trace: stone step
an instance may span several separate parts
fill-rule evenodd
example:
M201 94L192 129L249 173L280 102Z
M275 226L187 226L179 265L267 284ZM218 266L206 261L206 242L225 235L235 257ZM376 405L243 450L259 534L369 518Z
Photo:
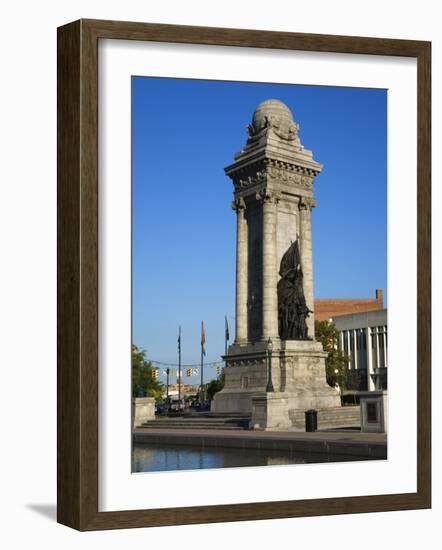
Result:
M342 407L343 408L338 408L318 410L318 417L326 415L333 416L337 418L359 418L360 414L360 410L359 407L350 408ZM301 410L290 410L289 414L291 418L305 418L305 411Z
M201 418L169 418L159 417L155 418L155 422L165 422L167 423L174 422L177 424L189 422L193 423L208 424L234 424L238 423L247 422L250 420L250 417L240 418L232 418L221 420L221 419Z
M324 420L327 419L327 420L337 422L348 421L352 422L353 421L360 421L360 417L343 417L327 415L318 415L318 421ZM290 419L294 422L305 421L305 417L290 417Z
M170 425L158 425L153 421L150 423L143 423L142 428L165 430L169 429L171 430L175 429L186 430L204 429L217 430L233 430L235 431L248 429L248 427L234 425L225 425L203 426L196 426L192 424Z
M198 429L221 430L225 429L229 430L248 429L250 420L249 416L214 416L206 416L201 413L196 415L189 415L165 417L160 417L144 423L143 427L147 428L164 429Z
M337 408L318 410L318 428L345 428L360 427L360 407L340 407ZM289 414L292 424L295 428L302 429L305 427L305 412L300 410L291 410Z
M178 426L181 425L188 424L206 426L214 426L235 425L239 425L248 424L249 419L238 420L234 421L221 422L221 421L217 422L196 420L195 421L191 420L178 420L176 421L172 419L168 420L156 419L151 421L158 424L160 423L165 425L169 425L173 424Z
M250 415L225 417L225 416L216 417L204 416L175 416L157 416L156 420L160 420L166 422L215 422L240 422L244 420L248 420L250 417Z
M248 429L248 425L212 425L179 424L158 424L154 422L147 422L143 423L142 427L147 428L172 429L186 429L184 428L193 429L211 430L214 429L220 430L227 429Z

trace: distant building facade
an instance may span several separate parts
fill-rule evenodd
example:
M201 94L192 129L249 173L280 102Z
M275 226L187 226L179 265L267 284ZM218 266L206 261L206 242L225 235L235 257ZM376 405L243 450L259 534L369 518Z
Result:
M314 299L315 319L320 320L328 320L337 316L340 316L362 312L384 310L383 299L383 291L380 289L376 289L375 299Z
M329 318L335 325L339 332L339 347L349 356L348 369L349 369L346 386L347 391L387 389L388 345L388 336L387 309L376 310L333 316Z

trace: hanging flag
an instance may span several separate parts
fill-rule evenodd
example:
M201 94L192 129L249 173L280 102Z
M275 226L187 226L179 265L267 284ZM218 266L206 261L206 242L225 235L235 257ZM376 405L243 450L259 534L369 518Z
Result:
M181 349L181 326L179 326L178 344L178 350L180 353Z
M201 351L204 356L205 356L206 353L205 348L206 341L205 332L204 323L202 320L201 325Z
M225 340L228 341L229 341L230 337L229 332L229 328L228 323L227 316L225 316Z

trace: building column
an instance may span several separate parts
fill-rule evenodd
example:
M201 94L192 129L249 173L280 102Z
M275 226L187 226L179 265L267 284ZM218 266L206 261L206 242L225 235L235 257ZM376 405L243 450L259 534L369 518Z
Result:
M264 190L256 196L262 201L263 216L262 219L263 225L262 229L263 233L262 240L263 245L262 252L263 272L262 287L262 339L275 338L279 338L278 321L277 277L276 254L276 206L278 199L277 195Z
M384 367L387 368L387 327L385 324L383 327L383 345L384 363Z
M380 358L380 338L382 337L380 332L380 328L379 326L374 328L375 332L376 350L376 358L377 360L376 365L378 369L381 367Z
M367 387L369 391L374 391L375 387L374 383L370 375L373 374L373 368L372 345L372 334L371 327L367 326L366 344L367 364Z
M359 368L358 359L358 329L354 329L353 331L354 351L354 361L355 369L357 369Z
M351 355L350 336L350 332L348 329L344 332L346 332L346 344L345 349L347 356L348 360L347 362L348 368L350 371L351 367Z
M245 215L245 202L243 198L239 198L232 204L232 208L236 211L237 217L236 269L236 304L235 327L235 343L246 343L248 334L247 318L248 266L248 232L247 221Z
M311 219L311 210L315 205L315 199L302 197L299 204L300 220L300 248L301 262L303 274L303 278L304 294L307 306L312 312L306 321L308 332L308 336L315 339L314 316L313 272L312 265L312 242Z

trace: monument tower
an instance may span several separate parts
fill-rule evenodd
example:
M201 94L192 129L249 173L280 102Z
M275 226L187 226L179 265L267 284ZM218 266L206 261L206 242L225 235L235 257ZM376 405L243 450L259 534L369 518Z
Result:
M313 196L313 181L323 167L313 159L312 152L302 146L299 136L299 129L288 107L280 101L271 99L258 104L249 127L247 143L225 170L234 184L234 200L232 205L237 217L236 276L236 337L225 358L225 388L215 396L211 409L217 412L235 412L250 413L256 426L266 429L281 429L289 427L295 414L310 408L327 409L340 407L340 397L326 382L325 369L325 354L321 344L315 340L312 257L311 209L316 205Z

